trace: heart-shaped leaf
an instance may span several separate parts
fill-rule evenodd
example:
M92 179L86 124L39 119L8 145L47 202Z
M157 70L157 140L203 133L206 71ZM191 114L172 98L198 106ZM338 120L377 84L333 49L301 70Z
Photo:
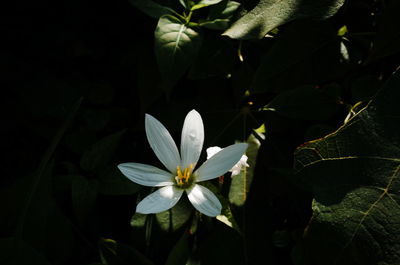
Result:
M165 88L168 92L183 75L196 57L202 42L202 38L200 32L196 29L188 27L189 26L173 16L162 16L159 20L155 33L155 51L158 64Z
M339 8L343 5L344 0L327 0L313 1L291 0L260 0L258 4L250 11L238 20L223 34L234 39L246 39L263 38L268 32L277 27L293 20L301 18L308 18L325 19L335 14Z
M397 102L400 97L400 72L396 72L389 80L368 106L361 111L335 132L321 139L307 143L299 148L295 154L295 168L299 171L298 176L302 177L310 186L314 194L313 211L313 216L308 227L305 232L304 241L301 246L304 263L309 265L318 264L350 264L400 264L399 248L400 234L400 133L400 109Z

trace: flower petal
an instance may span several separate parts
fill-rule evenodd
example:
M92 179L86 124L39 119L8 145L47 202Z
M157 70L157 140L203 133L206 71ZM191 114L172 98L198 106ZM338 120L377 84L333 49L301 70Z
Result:
M204 139L204 128L201 116L196 110L191 110L187 115L185 119L182 131L181 140L181 156L182 160L181 165L182 168L187 168L192 163L194 168L200 156L203 145Z
M208 216L215 217L215 216L220 215L222 207L222 206L217 197L208 189L203 186L196 184L191 188L192 189L187 190L187 194L190 201L195 208L200 212Z
M146 197L138 204L136 208L136 212L144 214L157 213L167 210L173 207L177 203L181 196L184 190L178 189L174 186L167 186L157 190Z
M176 145L170 134L166 128L156 119L150 115L146 113L145 121L145 125L147 138L151 147L158 158L163 164L170 172L176 172L176 168L180 163L180 158L178 150Z
M239 161L246 150L248 145L245 143L238 143L240 144L235 144L227 147L217 153L200 166L194 173L197 177L196 182L203 181L215 178L221 176L227 172Z
M132 181L141 185L155 187L172 185L174 184L173 179L173 175L169 172L165 171L149 165L137 163L124 163L118 165L119 170L128 178Z

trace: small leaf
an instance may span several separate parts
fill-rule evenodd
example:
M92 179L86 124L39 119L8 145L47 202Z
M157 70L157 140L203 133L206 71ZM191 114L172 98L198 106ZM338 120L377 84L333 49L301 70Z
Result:
M126 130L124 130L119 132L112 134L100 140L90 147L83 155L80 162L82 169L89 171L93 171L103 167L109 162L110 162L119 143L122 137Z
M162 230L167 231L175 231L182 227L189 219L193 210L192 206L190 205L188 201L181 198L181 199L172 209L162 212L156 214L156 219Z
M328 0L312 1L290 0L283 1L279 0L261 0L253 9L238 20L223 34L234 39L251 39L255 38L262 39L268 32L277 27L293 20L301 18L310 18L325 19L334 15L343 4L345 0Z
M249 167L243 167L240 174L233 177L232 178L231 184L229 192L229 201L233 204L237 206L243 206L245 203L247 198L247 194L250 188L253 178L254 171L256 164L256 160L259 149L261 145L260 141L252 134L247 138L248 147L246 153L248 157L248 161Z
M191 9L192 11L205 7L217 4L221 2L222 1L224 0L202 0L198 2L198 3L191 7Z
M189 27L178 19L172 16L162 16L159 21L155 33L155 51L158 64L164 85L167 91L168 92L184 74L196 57L201 45L202 41L201 33L196 29Z
M176 14L174 10L168 7L159 4L151 0L129 0L131 4L149 16L155 18L160 18L161 16L171 14L169 15Z
M169 255L165 264L166 265L186 265L190 255L189 242L188 237L189 235L187 231L185 231L179 240L172 249Z

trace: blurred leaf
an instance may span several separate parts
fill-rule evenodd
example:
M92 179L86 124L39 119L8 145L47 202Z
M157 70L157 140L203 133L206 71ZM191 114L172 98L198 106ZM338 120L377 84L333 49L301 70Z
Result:
M302 61L310 59L310 57L334 42L339 40L334 29L329 24L323 23L318 23L307 21L299 21L299 22L291 24L280 36L274 44L261 59L260 65L255 74L252 86L253 92L261 92L274 90L270 83L270 79L286 71L295 66ZM296 71L302 70L297 68ZM306 69L309 71L313 69Z
M155 18L159 18L164 15L172 14L176 14L176 12L172 9L168 7L159 4L151 0L129 0L130 3L137 8L149 16Z
M168 93L172 88L183 75L196 57L202 42L201 34L198 29L191 28L181 22L178 18L171 16L162 16L159 20L155 33L155 52L163 82Z
M132 227L136 228L140 228L145 226L148 214L144 214L138 213L136 212L132 217L130 223Z
M400 73L396 72L388 81L369 105L357 114L334 133L324 138L304 144L295 151L295 167L299 175L312 189L314 194L313 211L313 216L305 233L301 247L304 260L304 264L344 264L400 264L400 258L398 254L400 238L400 210L399 206L400 196L398 189L400 182L400 138L398 132L400 128L400 111L398 107L398 99L400 95Z
M219 200L220 200L223 207L222 210L221 215L216 216L216 219L221 222L230 227L234 229L238 232L241 233L240 229L232 213L230 206L228 202L224 197L220 196L218 196Z
M380 20L378 20L378 29L377 33L373 42L373 47L370 56L367 58L366 63L371 63L375 61L384 57L392 55L400 52L400 29L398 25L400 24L400 18L399 14L400 6L400 1L390 1L386 7L381 15Z
M317 88L313 86L302 86L292 90L284 91L274 98L265 108L267 110L275 111L283 116L295 119L310 120L323 120L328 119L337 113L341 107L338 103L338 98L332 97L323 89ZM340 87L336 88L340 90Z
M149 265L154 264L150 260L137 250L130 246L123 244L117 242L111 239L102 239L99 244L100 250L100 254L103 264L110 265L127 265L131 264L144 265Z
M196 4L191 7L191 9L192 11L205 7L217 4L221 2L222 1L224 0L201 0Z
M169 255L165 264L166 265L185 265L187 262L189 258L190 254L189 243L188 239L189 233L185 230L182 236L172 249Z
M232 177L231 185L229 192L229 201L233 204L237 206L242 206L245 204L247 197L247 193L249 192L251 183L252 183L254 171L256 165L256 161L259 148L261 144L259 140L252 134L250 134L247 140L248 146L246 153L248 157L248 161L249 167L243 167L240 174Z
M100 193L108 195L125 195L137 193L141 187L137 184L131 181L122 174L117 167L117 165L111 165L101 172L98 177L98 189Z
M97 196L97 192L98 182L95 180L90 180L80 175L75 175L72 179L71 193L72 205L76 216L78 220L82 223L84 223L90 215L95 203Z
M12 238L0 238L0 259L2 265L51 265L48 261L45 256L38 252L31 246L25 242L19 239L11 237Z
M162 230L167 231L175 231L182 227L189 219L193 211L192 207L187 200L183 199L181 199L174 207L169 210L162 212L156 214L156 219Z
M126 130L122 130L122 131L112 134L100 140L91 146L83 155L80 162L82 169L89 171L93 171L104 167L111 161L115 151L122 137Z
M334 15L343 4L345 0L332 0L312 1L290 0L285 1L275 0L260 0L257 6L234 23L223 35L228 36L234 39L252 39L256 38L260 39L264 37L268 32L277 27L293 20L301 18L308 18L325 19Z

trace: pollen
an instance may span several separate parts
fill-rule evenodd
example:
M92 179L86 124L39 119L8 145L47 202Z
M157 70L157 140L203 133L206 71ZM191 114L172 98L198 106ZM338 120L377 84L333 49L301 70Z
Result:
M193 164L190 164L189 167L186 168L182 171L180 166L177 166L177 169L175 179L178 186L184 188L187 186L190 186L191 182L191 176L193 168Z

